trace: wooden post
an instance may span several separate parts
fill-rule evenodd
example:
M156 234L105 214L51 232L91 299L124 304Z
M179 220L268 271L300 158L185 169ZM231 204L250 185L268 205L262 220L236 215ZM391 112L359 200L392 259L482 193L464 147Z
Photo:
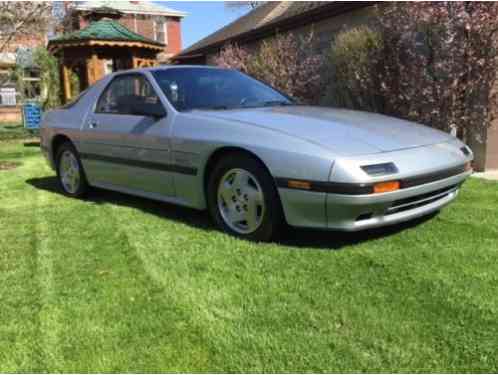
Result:
M101 62L98 57L99 56L95 53L91 54L91 58L87 60L86 65L87 63L87 68L88 86L92 85L100 79L102 78L103 74L103 70L101 66Z
M62 64L62 71L63 91L63 95L64 103L67 103L71 98L71 72L69 68L66 64Z

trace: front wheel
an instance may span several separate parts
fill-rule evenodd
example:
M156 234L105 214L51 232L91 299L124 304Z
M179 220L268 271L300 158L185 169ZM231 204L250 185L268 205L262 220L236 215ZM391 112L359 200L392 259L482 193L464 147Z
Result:
M57 174L60 186L66 195L73 197L81 197L88 191L88 185L79 156L74 146L71 143L67 142L58 147L56 156Z
M261 163L253 158L242 154L233 154L228 157L222 159L215 167L208 184L208 206L211 216L221 229L229 233L245 239L257 241L268 241L276 237L283 221L283 217L279 197L272 178Z

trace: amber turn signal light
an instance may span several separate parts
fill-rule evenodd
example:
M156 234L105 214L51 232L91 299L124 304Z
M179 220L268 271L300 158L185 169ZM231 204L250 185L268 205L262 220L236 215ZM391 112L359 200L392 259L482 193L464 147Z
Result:
M376 183L373 187L374 193L383 193L395 191L400 189L400 185L399 181L388 181L390 182L386 182Z
M293 180L289 180L288 182L288 186L289 188L298 189L310 190L311 188L311 183L306 181Z

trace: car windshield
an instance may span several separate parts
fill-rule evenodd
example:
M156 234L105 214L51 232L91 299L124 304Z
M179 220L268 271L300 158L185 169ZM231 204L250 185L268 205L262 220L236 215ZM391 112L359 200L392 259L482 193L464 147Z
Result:
M197 68L170 68L151 72L162 90L172 105L179 111L188 111L198 109L223 110L227 109L290 105L295 104L289 98L261 82L235 70L195 67Z

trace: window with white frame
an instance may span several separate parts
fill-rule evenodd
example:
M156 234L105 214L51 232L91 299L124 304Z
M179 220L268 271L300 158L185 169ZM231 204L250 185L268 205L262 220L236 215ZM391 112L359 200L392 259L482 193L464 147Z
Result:
M0 106L15 106L16 104L16 90L15 88L7 87L4 87L0 88Z
M155 38L154 39L158 42L165 44L167 44L167 25L166 18L164 17L157 17L154 21L154 34Z

